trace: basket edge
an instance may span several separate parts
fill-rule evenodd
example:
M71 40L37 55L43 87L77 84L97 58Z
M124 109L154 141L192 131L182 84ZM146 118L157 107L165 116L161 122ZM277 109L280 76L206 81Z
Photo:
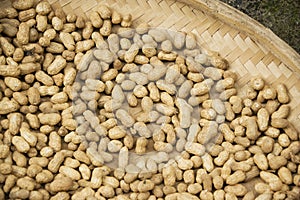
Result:
M260 43L268 49L272 53L280 59L291 70L300 74L300 56L295 50L268 28L265 27L260 23L254 19L240 11L218 0L191 0L187 1L183 0L178 0L178 1L189 5L193 7L204 11L221 21L231 26L239 27L241 31L246 33L255 41Z

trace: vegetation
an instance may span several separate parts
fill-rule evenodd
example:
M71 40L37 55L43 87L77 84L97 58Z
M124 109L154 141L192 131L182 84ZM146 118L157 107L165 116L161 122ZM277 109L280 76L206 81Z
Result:
M270 28L273 32L285 41L299 53L300 53L300 0L243 0L220 0L240 10L261 23L266 27Z

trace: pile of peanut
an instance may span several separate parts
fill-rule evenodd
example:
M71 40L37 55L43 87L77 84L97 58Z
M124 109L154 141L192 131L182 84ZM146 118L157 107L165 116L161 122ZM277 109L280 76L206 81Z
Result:
M217 54L200 49L194 34L151 28L144 22L132 29L132 16L128 13L123 15L101 4L88 15L89 20L73 14L66 14L60 9L52 9L48 1L14 0L11 7L0 10L0 199L61 200L103 200L107 199L116 200L174 200L178 199L197 200L233 200L237 199L250 200L295 200L300 198L300 144L298 132L288 120L290 109L288 91L284 84L269 85L256 76L242 89L236 90L235 85L238 76L228 69L228 63Z

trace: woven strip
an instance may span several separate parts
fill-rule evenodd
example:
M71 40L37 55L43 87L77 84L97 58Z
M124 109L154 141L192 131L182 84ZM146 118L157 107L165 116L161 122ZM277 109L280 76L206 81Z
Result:
M276 84L281 82L285 83L289 90L291 99L290 105L292 109L289 119L299 131L300 129L300 79L298 71L294 66L290 66L275 56L269 48L263 46L256 38L234 27L234 24L227 23L212 16L218 13L208 13L194 5L193 6L173 0L49 0L53 8L62 7L66 13L75 13L85 17L100 4L105 4L123 14L131 13L133 16L134 26L142 22L146 22L153 27L157 27L179 31L193 32L197 37L199 45L207 49L219 52L222 57L226 58L229 62L232 70L238 74L238 86L243 86L254 76L261 76L270 84Z

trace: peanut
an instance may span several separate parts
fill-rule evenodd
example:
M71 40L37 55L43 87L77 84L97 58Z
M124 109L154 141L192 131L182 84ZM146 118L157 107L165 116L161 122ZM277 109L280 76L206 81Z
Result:
M287 88L284 86L286 85L280 84L278 85L277 85L276 89L278 97L278 100L279 102L285 104L283 103L288 103L290 99L287 92Z
M257 121L258 127L260 131L266 131L268 127L269 121L269 115L268 111L264 108L261 108L257 113Z
M260 132L258 130L257 123L254 118L250 117L248 118L246 124L247 122L246 131L246 135L250 140L254 140L258 138L260 134Z
M0 32L6 36L0 38L0 74L3 78L0 82L0 129L4 132L0 136L0 183L4 186L0 191L0 199L103 199L235 199L241 198L248 199L290 199L299 194L299 150L298 133L288 118L292 108L287 104L291 100L285 85L279 84L274 88L257 76L245 87L237 90L234 83L239 79L234 72L228 71L229 63L217 53L198 48L196 34L168 31L150 28L148 24L131 21L138 16L120 13L102 4L89 13L89 20L71 13L66 16L61 8L52 9L51 4L45 1L40 2L16 0L11 3L13 7L0 10ZM137 28L130 27L133 22Z
M238 170L238 171L235 172L226 178L226 183L230 185L234 185L245 180L246 177L244 172Z
M72 179L68 177L63 176L58 179L56 179L52 182L51 183L49 187L50 191L54 192L67 191L71 188L73 184Z
M281 189L282 185L282 183L280 179L274 174L270 172L262 171L260 173L260 177L269 184L269 185L271 189L271 190L275 191L279 191Z

